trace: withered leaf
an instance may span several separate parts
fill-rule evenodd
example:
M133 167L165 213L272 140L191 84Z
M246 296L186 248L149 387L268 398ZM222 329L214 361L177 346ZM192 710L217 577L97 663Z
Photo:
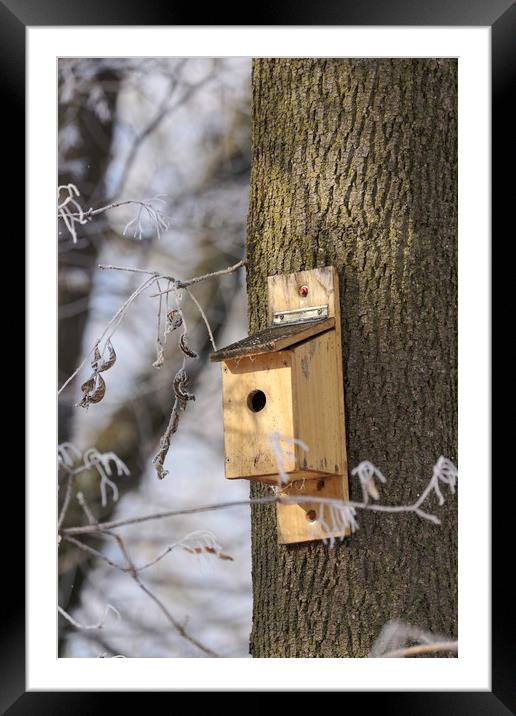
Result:
M194 358L198 358L198 354L189 347L186 342L185 335L186 334L182 334L179 341L179 346L183 353L189 357Z
M101 359L101 356L99 351L98 344L96 344L94 350L94 354L90 364L93 370L97 370L98 364Z
M177 309L171 309L167 314L168 330L171 331L175 330L181 326L183 322L181 315Z
M109 338L104 349L107 350L107 357L102 360L98 368L98 372L103 372L107 370L113 366L116 361L117 356L115 351Z
M91 403L97 403L101 401L105 394L106 386L104 381L102 377L97 373L95 376L95 381L94 385L93 390L89 395L89 399Z
M173 386L174 392L177 398L182 401L195 400L195 395L189 392L188 392L187 388L189 384L189 377L183 369L180 369L177 373L174 379Z
M89 379L82 384L81 389L83 393L83 397L79 404L83 407L87 407L92 403L97 403L101 401L105 394L106 387L103 378L98 373L94 373Z

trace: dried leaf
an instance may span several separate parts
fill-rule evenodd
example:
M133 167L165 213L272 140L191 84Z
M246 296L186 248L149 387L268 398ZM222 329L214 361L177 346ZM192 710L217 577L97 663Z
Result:
M194 358L198 358L198 354L191 349L186 343L185 334L182 334L179 341L179 346L183 353L189 357Z
M116 361L117 356L115 351L110 340L108 339L104 350L107 350L108 353L107 358L103 359L98 368L98 372L103 372L107 370L113 366Z
M79 404L82 407L87 407L92 403L99 403L104 397L106 388L105 383L100 374L94 373L86 382L82 384L81 389L83 393L83 397Z
M90 378L81 385L81 390L83 393L84 397L92 391L94 387L95 383L95 374L93 374Z
M94 350L94 355L92 359L90 364L93 370L96 371L98 366L99 361L101 360L101 356L98 348L98 344L96 344Z
M172 309L167 312L167 333L177 329L183 324L183 321L180 312L176 309Z
M174 379L173 385L173 389L176 396L182 402L190 400L195 400L195 395L187 391L187 387L189 386L190 381L188 376L184 370L180 369L177 373Z

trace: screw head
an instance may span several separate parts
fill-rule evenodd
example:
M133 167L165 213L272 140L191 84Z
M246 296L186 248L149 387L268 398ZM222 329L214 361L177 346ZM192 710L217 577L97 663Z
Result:
M304 285L299 287L298 292L299 296L304 297L306 297L308 294L308 286Z

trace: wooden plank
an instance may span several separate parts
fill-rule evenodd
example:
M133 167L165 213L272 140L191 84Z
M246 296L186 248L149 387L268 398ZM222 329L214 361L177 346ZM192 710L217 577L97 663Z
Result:
M256 355L278 351L287 348L322 332L329 330L335 326L335 318L320 319L302 323L287 324L271 326L255 334L227 346L210 354L210 360L214 362L250 355Z
M278 540L280 544L289 544L328 539L331 533L333 537L342 537L350 534L349 530L341 530L336 527L329 512L328 506L321 506L317 501L298 504L277 504L277 522ZM311 480L291 482L280 494L292 498L296 496L326 498L341 500L348 499L342 476L321 476L317 481ZM329 527L329 531L321 525L320 516ZM312 520L312 512L316 519Z
M328 334L333 336L324 369L324 376L320 375L317 381L320 389L325 387L321 383L325 381L331 384L336 398L335 412L331 419L333 426L329 439L335 441L338 458L335 464L340 468L341 474L335 477L318 480L294 481L288 488L290 494L314 495L340 500L349 499L345 442L345 433L340 305L338 275L333 266L285 275L272 276L268 278L268 306L270 323L274 312L298 309L316 305L328 305L328 316L335 318L335 329ZM278 539L285 544L317 540L328 536L317 520L313 523L305 517L312 510L317 508L304 505L277 505ZM294 409L294 431L304 430L306 436L316 429L316 414L320 417L327 406L318 404L316 394L310 399L293 398L300 410ZM299 465L309 458L307 453L297 446ZM292 368L295 374L302 370L301 359L306 358L304 345L298 366ZM301 392L302 383L296 378L294 382L294 394ZM338 533L329 515L325 515L330 531ZM313 369L321 371L321 365ZM300 352L299 345L294 352ZM307 411L313 411L313 418Z
M319 305L328 305L328 316L338 318L336 327L340 332L340 314L338 276L334 267L324 267L324 268L302 271L290 274L281 274L268 277L268 298L269 324L272 324L273 312L278 312L306 308ZM301 295L299 290L303 287L307 288L306 295Z
M339 383L335 355L337 350L336 341L336 331L332 330L299 345L293 350L292 376L294 416L294 428L296 436L309 447L307 451L297 444L299 468L337 475L345 474L347 470L344 436L342 396Z

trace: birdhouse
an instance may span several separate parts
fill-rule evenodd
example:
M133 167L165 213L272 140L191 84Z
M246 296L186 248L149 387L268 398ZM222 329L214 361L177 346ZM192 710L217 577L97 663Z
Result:
M338 276L333 266L320 269L268 277L269 324L265 329L211 354L210 359L221 362L224 424L225 478L255 480L276 486L282 495L340 499L347 499L347 465L345 441L342 352ZM328 516L323 517L324 505L304 499L301 504L281 504L277 505L280 543L325 539L329 530Z

